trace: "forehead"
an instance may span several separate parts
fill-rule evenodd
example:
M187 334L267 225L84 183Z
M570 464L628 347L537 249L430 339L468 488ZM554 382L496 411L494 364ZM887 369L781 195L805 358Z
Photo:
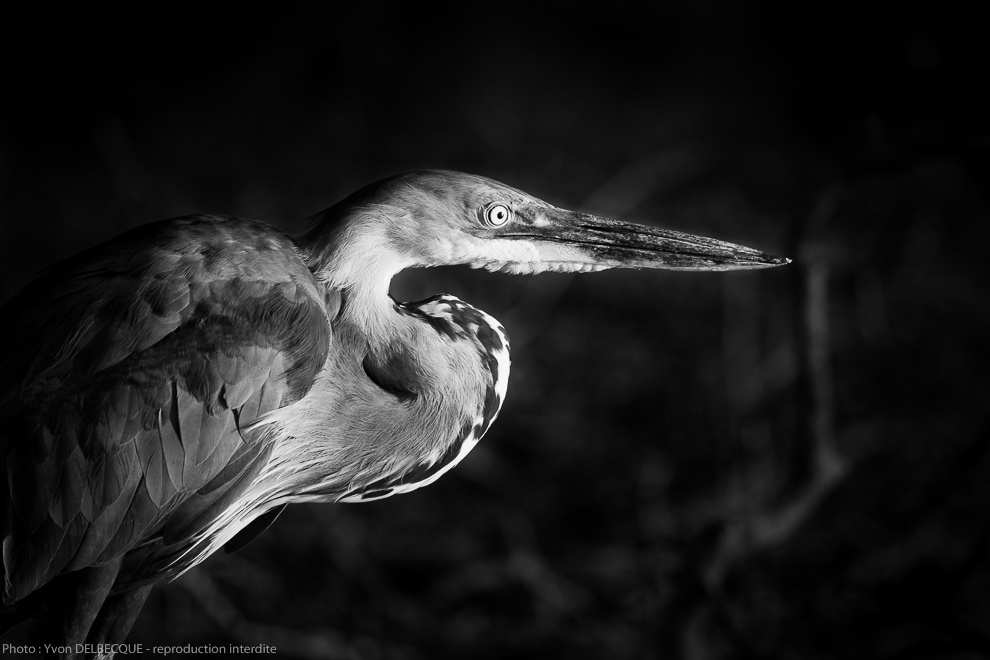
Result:
M535 204L547 206L545 202L522 191L488 178L474 175L442 171L428 171L419 173L417 184L439 199L447 201L456 205L470 208L481 207L493 202L502 202L510 205Z

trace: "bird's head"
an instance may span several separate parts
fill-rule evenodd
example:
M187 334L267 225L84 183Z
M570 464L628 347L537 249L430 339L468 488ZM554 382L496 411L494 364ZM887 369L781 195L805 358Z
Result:
M404 268L462 264L510 273L585 272L616 268L653 268L683 270L728 270L762 268L786 264L789 260L731 243L654 227L616 221L559 208L521 191L483 177L455 172L430 170L401 174L365 187L317 217L317 224L307 238L317 269L329 274L335 285L345 287L370 279L390 281L393 275Z

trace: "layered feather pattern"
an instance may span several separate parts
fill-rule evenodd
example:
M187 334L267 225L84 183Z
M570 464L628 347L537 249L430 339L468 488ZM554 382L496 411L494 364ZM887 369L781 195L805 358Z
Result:
M0 526L3 537L3 604L17 602L63 572L114 562L132 552L151 559L145 565L163 567L187 550L194 536L249 484L270 456L270 439L263 429L249 430L251 423L305 395L326 359L330 338L325 297L288 238L262 223L217 216L193 216L146 225L56 266L17 295L1 311L12 322L0 331ZM154 575L127 573L127 561L117 581L122 585L158 578Z

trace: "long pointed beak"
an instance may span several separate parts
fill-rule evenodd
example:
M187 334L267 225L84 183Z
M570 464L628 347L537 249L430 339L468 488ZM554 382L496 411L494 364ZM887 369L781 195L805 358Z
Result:
M718 271L765 268L788 264L790 260L736 244L660 228L611 220L606 218L554 208L542 208L501 237L533 241L547 263L561 262L582 263L598 268L650 268L680 270Z

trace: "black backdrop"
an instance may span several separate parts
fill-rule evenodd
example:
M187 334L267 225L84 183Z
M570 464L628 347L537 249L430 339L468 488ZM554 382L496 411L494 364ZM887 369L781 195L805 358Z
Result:
M987 50L975 16L811 4L799 12L769 4L682 1L660 4L455 9L377 6L216 17L172 7L138 13L7 15L0 127L0 297L8 298L42 268L136 224L201 210L261 218L295 234L310 216L367 182L402 170L431 167L483 173L562 206L724 238L795 258L789 267L737 275L641 272L515 277L448 268L402 274L392 290L400 300L451 292L501 318L513 340L514 369L507 402L491 433L463 464L430 488L370 505L292 507L260 540L234 556L216 556L174 583L156 587L129 640L140 644L274 644L280 657L401 658L849 658L983 657L990 654L990 573L986 504L990 489L987 360L988 135L986 127ZM38 630L27 624L4 641L29 640Z

